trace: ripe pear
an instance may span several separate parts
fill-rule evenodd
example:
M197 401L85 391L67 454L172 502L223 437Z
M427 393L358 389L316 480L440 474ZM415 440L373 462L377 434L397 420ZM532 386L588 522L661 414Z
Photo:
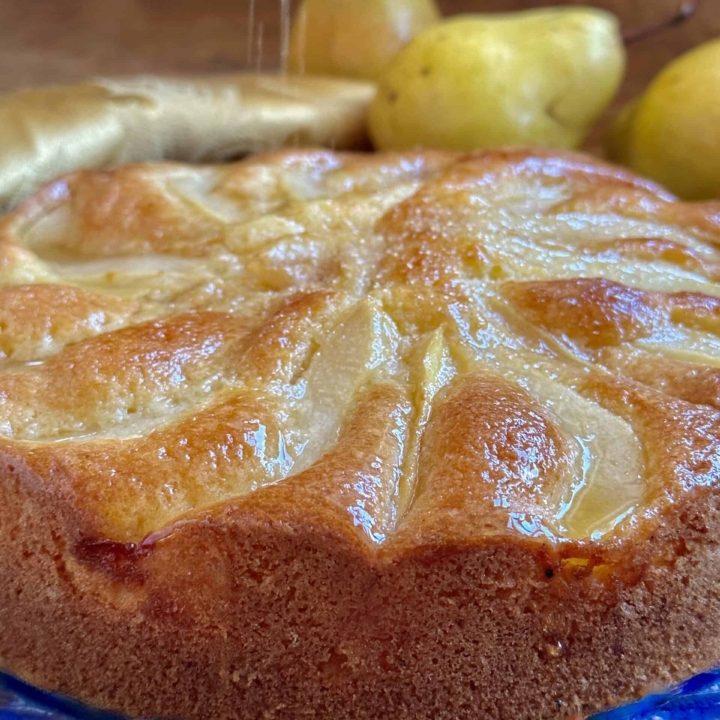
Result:
M682 198L696 200L720 197L720 40L714 40L699 46L670 63L653 81L647 90L634 104L619 115L607 139L607 152L611 159L621 162L664 185Z
M419 146L462 150L507 144L533 144L570 149L580 145L590 128L615 95L624 73L625 53L616 17L608 12L588 7L542 9L492 15L458 16L423 31L391 61L380 77L378 93L369 113L371 137L379 149L403 149Z
M289 55L289 71L342 76L361 79L375 80L389 60L420 31L439 21L441 16L434 0L304 0L294 19L291 31Z

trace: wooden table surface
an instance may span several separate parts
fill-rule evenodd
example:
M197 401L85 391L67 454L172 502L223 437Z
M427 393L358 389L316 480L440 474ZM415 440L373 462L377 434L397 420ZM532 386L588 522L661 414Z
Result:
M75 81L88 76L106 74L214 72L248 69L275 69L279 63L280 10L283 0L257 0L253 3L255 23L251 49L249 26L251 0L0 0L0 93L37 85ZM661 67L678 54L698 43L720 34L720 0L699 0L697 14L685 24L630 46L628 71L625 83L616 104L640 92ZM626 29L640 27L672 14L681 0L600 0L588 3L615 11ZM578 2L514 0L438 0L445 13L497 11L554 4L582 4ZM258 37L262 37L262 52L258 53Z

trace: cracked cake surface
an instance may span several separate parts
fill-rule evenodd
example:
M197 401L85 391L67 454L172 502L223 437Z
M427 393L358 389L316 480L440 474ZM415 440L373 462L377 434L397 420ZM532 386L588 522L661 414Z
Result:
M560 718L608 707L720 660L720 615L717 505L720 449L720 203L683 204L649 181L582 155L512 149L475 153L346 154L315 150L282 151L223 166L144 164L70 175L49 185L0 221L0 666L34 683L135 715L171 717L434 717Z

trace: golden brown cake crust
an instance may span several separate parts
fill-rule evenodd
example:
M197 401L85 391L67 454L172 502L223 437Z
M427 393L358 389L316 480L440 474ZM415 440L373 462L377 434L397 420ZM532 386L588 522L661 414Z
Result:
M612 706L720 660L718 476L720 469L720 204L682 204L648 181L581 155L513 149L472 154L349 155L320 151L282 151L219 168L150 163L60 178L0 222L0 666L40 685L135 715L198 718L268 717L559 718Z

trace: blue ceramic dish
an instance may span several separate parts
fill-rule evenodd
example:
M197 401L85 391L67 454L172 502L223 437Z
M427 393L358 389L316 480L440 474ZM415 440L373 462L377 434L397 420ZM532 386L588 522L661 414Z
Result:
M119 716L108 713L91 710L74 701L42 692L6 674L0 673L0 720L122 720Z
M664 694L652 695L636 703L605 713L597 714L590 720L720 720L720 669L698 675ZM72 701L47 694L0 672L0 720L121 720L118 716L90 710Z

